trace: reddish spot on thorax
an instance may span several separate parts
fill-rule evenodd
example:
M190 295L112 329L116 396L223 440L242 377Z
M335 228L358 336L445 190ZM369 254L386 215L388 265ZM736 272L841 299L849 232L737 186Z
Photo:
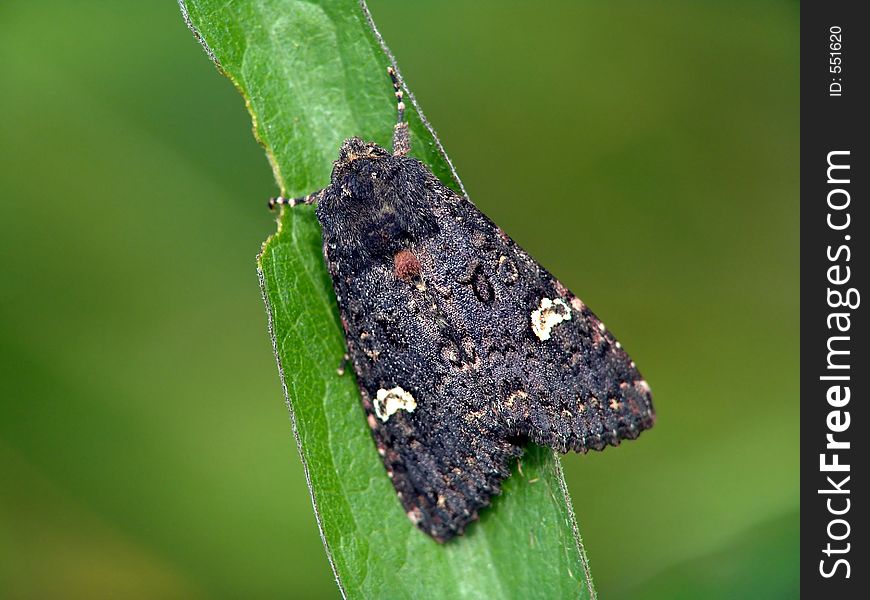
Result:
M394 255L394 273L397 278L407 281L409 281L420 275L421 267L418 259L410 250L404 249Z

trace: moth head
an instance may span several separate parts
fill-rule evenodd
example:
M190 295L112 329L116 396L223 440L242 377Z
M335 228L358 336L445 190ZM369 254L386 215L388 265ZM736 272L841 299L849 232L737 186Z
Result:
M351 137L343 142L339 152L339 158L335 163L335 167L345 166L358 159L375 159L390 156L390 153L378 145L372 142L366 142L356 137Z
M379 145L353 137L346 140L342 145L333 168L331 182L318 202L317 215L323 228L324 239L344 247L355 253L391 261L396 253L437 230L437 224L431 205L433 192L431 182L435 179L419 161L406 157L393 155Z

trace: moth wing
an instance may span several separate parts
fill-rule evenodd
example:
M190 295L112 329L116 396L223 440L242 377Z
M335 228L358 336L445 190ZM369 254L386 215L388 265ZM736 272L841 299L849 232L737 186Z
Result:
M325 237L324 250L337 295L348 346L367 417L376 445L408 516L430 535L442 541L459 534L500 489L500 482L509 475L509 465L527 439L562 451L596 449L633 437L652 425L654 418L649 390L629 357L592 312L468 201L436 182L414 193L427 199L436 231L410 240L394 255L360 262Z
M471 241L442 245L438 262L455 265L451 276L460 297L454 304L462 315L454 315L454 322L461 322L471 331L480 357L481 393L488 395L494 419L502 423L508 438L527 438L562 452L596 450L634 438L653 425L655 418L650 389L626 351L596 315L579 299L466 199L458 197L446 205L452 218L439 219L449 231L440 233L442 239Z
M369 421L379 452L402 505L409 519L434 538L442 542L463 533L468 524L478 518L478 511L489 504L492 497L500 494L501 482L510 475L510 461L522 454L521 448L507 440L499 438L486 431L471 427L461 419L431 424L425 417L415 418L413 414L403 412L393 415L387 423Z
M410 519L437 540L444 541L462 533L469 522L477 518L479 509L489 504L491 497L500 493L500 482L510 474L510 460L522 454L520 447L505 436L501 425L492 415L469 356L475 352L470 339L449 316L444 295L419 278L410 281L396 275L396 266L389 261L351 272L337 262L330 263L348 345L369 426L388 474ZM421 247L414 250L423 257Z

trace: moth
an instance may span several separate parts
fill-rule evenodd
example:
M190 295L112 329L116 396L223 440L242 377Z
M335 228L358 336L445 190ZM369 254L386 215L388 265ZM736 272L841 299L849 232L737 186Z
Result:
M619 342L591 310L470 202L442 183L426 165L408 155L411 141L400 82L392 66L389 70L397 98L398 116L393 132L392 151L354 137L343 142L328 187L300 199L270 199L270 206L314 204L322 229L324 257L333 283L347 344L367 421L387 473L410 520L440 543L462 533L496 494L528 441L562 452L597 450L634 438L653 425L655 418L649 386Z

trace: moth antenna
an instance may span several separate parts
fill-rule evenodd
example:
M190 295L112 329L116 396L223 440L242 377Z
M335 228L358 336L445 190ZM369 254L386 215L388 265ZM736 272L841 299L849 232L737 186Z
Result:
M401 85L398 79L397 74L394 68L391 65L387 70L392 82L395 92L395 96L397 100L397 124L403 123L404 119L405 106L403 99L404 94L401 88Z
M393 66L389 66L387 70L393 85L397 102L397 122L394 128L392 145L393 147L393 154L397 156L405 156L410 150L410 136L408 124L405 118L405 109L404 96L398 76Z
M325 190L318 190L320 191L302 197L294 198L285 198L281 196L270 198L268 202L268 206L270 210L275 210L275 207L285 205L291 207L291 208L301 204L305 204L309 205L316 204L320 199L324 191Z

